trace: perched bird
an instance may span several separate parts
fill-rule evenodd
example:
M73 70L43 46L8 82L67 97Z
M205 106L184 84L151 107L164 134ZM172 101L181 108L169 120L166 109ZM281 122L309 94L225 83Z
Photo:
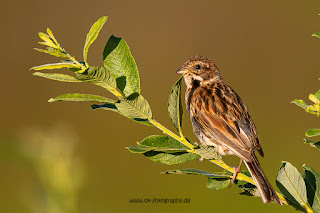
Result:
M201 56L190 57L176 73L183 74L187 89L186 90L185 98L187 110L191 120L194 131L199 140L209 146L214 146L217 153L221 155L237 155L240 159L240 163L239 167L235 169L233 180L235 179L239 171L242 160L244 161L252 177L264 203L270 204L273 201L281 205L282 204L274 189L272 187L262 169L255 154L255 150L263 157L264 155L259 140L256 128L253 121L250 116L247 108L241 99L233 89L225 83L221 76L220 72L214 63L208 58Z

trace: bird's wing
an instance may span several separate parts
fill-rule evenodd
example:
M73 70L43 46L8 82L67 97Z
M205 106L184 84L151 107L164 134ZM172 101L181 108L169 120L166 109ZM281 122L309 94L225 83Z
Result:
M227 85L222 85L224 88L205 89L201 87L194 92L190 105L190 115L194 116L193 120L197 121L195 125L199 128L202 134L230 150L236 155L248 162L251 162L251 154L255 148L261 149L258 141L257 148L254 141L257 137L254 125L248 113L248 111L238 95Z

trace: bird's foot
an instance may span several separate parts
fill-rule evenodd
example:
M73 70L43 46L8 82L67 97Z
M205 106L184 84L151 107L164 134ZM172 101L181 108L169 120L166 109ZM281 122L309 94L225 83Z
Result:
M234 170L233 177L232 176L230 187L231 187L236 179L237 176L240 171L242 160L241 158L240 161L240 162L238 167L233 167Z
M237 176L240 171L240 167L233 167L234 171L233 176L231 180L231 184L230 187L231 187L236 179Z

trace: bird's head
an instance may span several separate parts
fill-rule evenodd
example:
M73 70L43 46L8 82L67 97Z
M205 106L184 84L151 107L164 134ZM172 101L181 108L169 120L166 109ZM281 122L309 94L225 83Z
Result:
M208 81L213 82L217 80L221 79L220 71L218 69L214 63L209 59L203 56L194 56L187 60L184 64L176 73L183 74L186 81L186 83L192 81L199 81L200 84L208 82Z

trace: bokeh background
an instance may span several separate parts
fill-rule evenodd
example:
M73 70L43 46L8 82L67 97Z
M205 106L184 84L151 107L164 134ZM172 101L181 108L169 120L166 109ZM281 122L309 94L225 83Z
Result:
M261 163L271 182L275 187L275 179L282 160L289 161L301 171L301 166L305 164L319 171L320 152L302 143L306 129L319 127L319 118L306 112L289 102L295 98L304 99L319 89L320 65L320 40L310 35L320 30L320 2L315 0L256 1L252 0L232 1L205 0L201 1L116 1L107 0L31 1L16 0L2 2L0 17L1 29L1 75L0 172L0 212L94 212L178 212L212 211L221 212L294 212L290 206L281 207L275 204L265 206L260 199L237 195L238 190L236 186L217 192L205 188L206 178L197 176L161 175L160 172L172 169L197 168L209 171L222 171L211 163L196 161L170 166L153 162L139 155L129 153L125 148L152 134L162 134L157 129L140 125L109 111L93 111L87 103L47 103L48 99L64 93L80 92L111 96L93 85L64 83L33 77L29 69L33 66L58 61L54 57L35 51L34 47L39 47L37 33L49 27L66 50L82 61L82 50L86 35L93 23L106 14L109 18L98 38L89 50L88 60L91 65L102 65L102 54L105 43L111 34L126 39L139 68L143 94L151 105L155 119L174 130L167 114L167 99L169 91L179 76L174 72L191 56L198 54L208 56L218 65L226 82L234 88L247 105L258 129L265 155ZM129 204L130 198L191 198L190 204ZM184 131L188 138L195 140L188 117L184 115ZM226 161L232 165L238 165L237 157L227 157Z

